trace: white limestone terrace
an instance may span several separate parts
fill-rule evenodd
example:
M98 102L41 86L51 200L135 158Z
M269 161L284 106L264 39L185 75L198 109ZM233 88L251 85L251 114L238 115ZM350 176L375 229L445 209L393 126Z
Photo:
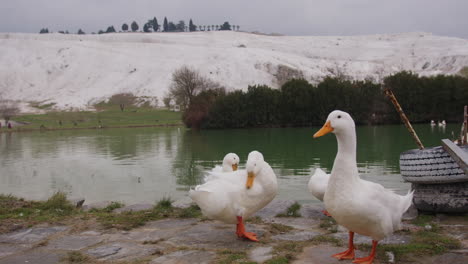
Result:
M210 32L176 33L120 33L96 35L0 33L0 98L25 102L56 103L55 109L84 109L93 103L104 100L117 93L130 92L138 96L158 97L160 105L164 95L170 86L172 73L181 66L186 65L197 69L205 76L220 83L229 89L247 89L248 85L261 84L278 87L277 73L280 65L301 71L305 79L315 83L327 76L343 74L352 78L380 80L387 75L404 70L412 71L421 75L455 74L468 64L468 39L437 36L427 33L411 33L358 36L272 36L240 32L214 31Z

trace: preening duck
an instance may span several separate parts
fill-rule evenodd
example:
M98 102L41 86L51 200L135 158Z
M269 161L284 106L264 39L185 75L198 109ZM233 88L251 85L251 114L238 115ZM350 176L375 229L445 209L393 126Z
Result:
M336 110L330 113L325 124L313 137L317 138L331 132L335 134L338 144L338 150L330 177L327 189L324 196L324 201L326 209L338 223L349 230L349 249L341 253L332 256L338 259L354 259L354 252L353 237L355 232L372 238L372 250L368 257L355 259L352 263L360 263L371 264L375 256L378 241L391 234L400 228L402 215L408 209L412 202L413 192L404 196L398 195L376 183L360 179L356 162L356 134L354 121L348 113Z
M268 163L264 161L263 155L257 151L252 151L248 156L246 166L246 170L238 170L231 172L225 172L222 176L216 177L220 173L212 172L213 176L206 183L196 186L194 190L190 190L189 195L194 202L201 208L203 214L209 218L219 220L228 223L237 224L236 235L241 238L246 238L253 241L258 241L256 234L250 232L246 232L243 221L265 206L273 200L277 193L277 180L274 172Z

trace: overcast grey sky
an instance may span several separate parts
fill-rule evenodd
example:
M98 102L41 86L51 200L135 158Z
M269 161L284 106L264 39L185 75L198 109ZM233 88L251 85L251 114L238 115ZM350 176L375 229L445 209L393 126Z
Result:
M68 30L74 33L81 27L86 33L96 32L100 29L104 30L112 24L119 31L123 23L130 24L134 19L141 27L147 20L155 16L161 24L165 16L173 23L184 19L187 23L191 17L196 25L218 25L226 21L240 26L241 30L290 35L347 35L425 31L438 35L468 38L468 0L270 0L94 0L0 0L0 32L37 32L45 26L51 31Z

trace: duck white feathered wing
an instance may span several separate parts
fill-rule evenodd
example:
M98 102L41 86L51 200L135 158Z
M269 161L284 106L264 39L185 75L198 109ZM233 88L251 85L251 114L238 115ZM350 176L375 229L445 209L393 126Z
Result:
M208 218L220 220L227 223L236 223L236 216L242 212L242 200L244 195L245 183L247 180L247 172L244 170L238 170L238 171L226 173L220 172L216 173L214 172L210 173L206 183L196 186L194 190L190 190L189 195L192 200L201 208L203 215L207 216Z
M413 196L413 191L410 191L404 196L399 195L377 183L372 182L361 179L359 179L359 184L357 187L362 192L358 199L361 203L366 205L363 209L366 211L362 213L372 216L375 215L376 221L381 221L382 235L386 236L401 228L401 220L402 216L411 205ZM369 236L373 237L370 233Z
M317 168L314 173L311 177L308 183L308 189L311 194L315 197L321 201L323 201L324 195L328 185L330 175L325 173L322 169L318 168Z

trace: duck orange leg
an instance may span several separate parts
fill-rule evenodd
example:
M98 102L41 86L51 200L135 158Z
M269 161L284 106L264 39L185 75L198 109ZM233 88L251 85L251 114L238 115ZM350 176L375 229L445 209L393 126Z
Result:
M355 258L355 254L354 250L355 248L353 242L354 236L354 232L350 231L349 234L349 247L346 251L332 255L332 257L336 258L340 260L347 259L353 259Z
M353 261L353 263L368 264L372 264L375 257L378 241L373 240L372 243L372 249L370 255L367 257L362 258L358 258Z
M322 210L322 212L325 216L332 217L330 213L326 210Z
M255 233L245 231L245 227L243 223L243 220L241 216L237 216L237 228L236 233L239 238L244 238L248 239L252 241L258 242L259 241L257 238Z

